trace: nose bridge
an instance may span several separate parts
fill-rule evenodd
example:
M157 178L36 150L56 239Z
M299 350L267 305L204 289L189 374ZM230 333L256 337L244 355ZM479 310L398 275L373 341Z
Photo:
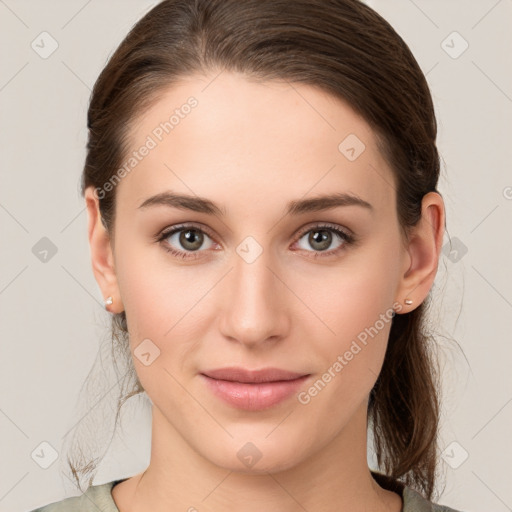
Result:
M248 345L258 344L272 337L276 338L282 336L287 328L285 305L282 294L283 284L274 276L271 251L265 249L253 239L247 237L236 249L236 254L233 254L233 270L228 281L227 303L223 309L225 316L222 323L223 335Z

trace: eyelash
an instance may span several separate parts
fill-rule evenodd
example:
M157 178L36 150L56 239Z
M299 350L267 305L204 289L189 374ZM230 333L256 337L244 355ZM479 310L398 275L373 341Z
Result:
M163 243L169 237L175 233L192 229L207 235L213 240L214 236L207 229L191 224L182 224L161 232L155 237L155 241L160 243L166 251L170 253L174 256L183 259L194 259L198 258L201 251L193 251L187 252L183 251L179 251ZM344 243L338 248L328 251L306 251L313 252L313 258L326 257L336 254L342 250L348 245L353 245L357 241L355 236L334 225L321 223L310 227L300 232L294 243L301 239L303 236L311 231L320 230L325 230L330 231L338 235Z

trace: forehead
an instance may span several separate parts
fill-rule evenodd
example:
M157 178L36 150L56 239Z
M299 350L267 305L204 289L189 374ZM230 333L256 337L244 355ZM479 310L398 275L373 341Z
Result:
M345 102L311 85L272 81L257 83L239 74L224 71L216 75L188 77L166 89L151 106L138 117L131 130L130 155L126 155L124 165L131 158L133 166L119 184L117 194L132 203L139 202L149 195L168 189L209 197L213 194L216 201L229 205L235 197L253 203L258 200L271 201L274 196L282 202L308 195L337 191L355 193L381 209L394 204L394 186L391 171L377 147L376 138L369 125ZM134 162L133 151L139 154Z

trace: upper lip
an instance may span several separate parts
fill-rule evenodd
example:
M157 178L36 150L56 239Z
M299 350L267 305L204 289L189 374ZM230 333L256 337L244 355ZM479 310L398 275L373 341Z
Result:
M309 374L299 373L277 368L265 368L257 370L250 370L239 367L229 367L225 368L222 368L204 371L202 374L215 379L220 380L232 381L246 383L255 383L292 380L302 377Z

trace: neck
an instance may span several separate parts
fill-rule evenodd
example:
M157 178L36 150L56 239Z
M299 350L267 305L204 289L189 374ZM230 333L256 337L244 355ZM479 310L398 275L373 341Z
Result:
M246 472L219 467L197 453L169 423L155 406L153 412L151 462L145 471L115 486L112 492L115 501L121 512L136 512L147 510L167 512L182 511L218 512L239 509L248 512L295 512L299 510L333 512L346 511L401 512L402 501L400 496L379 486L373 478L367 464L366 402L353 417L351 422L335 437L327 442L323 449L291 468L257 473L253 470Z

